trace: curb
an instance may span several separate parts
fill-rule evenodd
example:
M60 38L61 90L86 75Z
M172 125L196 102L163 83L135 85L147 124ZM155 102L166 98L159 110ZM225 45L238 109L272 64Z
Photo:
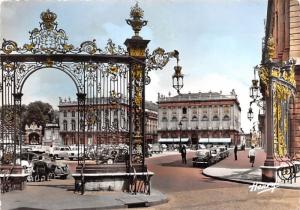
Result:
M140 201L134 202L124 202L117 204L113 204L106 206L95 206L91 205L91 206L88 205L83 207L67 208L62 208L62 210L98 210L113 209L140 208L144 208L151 207L167 203L169 202L169 198L166 195L166 194L159 191L160 193L159 195L155 195L155 192L154 194L154 198L151 199L151 195L147 195L149 196L149 200L148 197L145 199L141 199ZM16 209L14 210L29 209L27 210L33 209L31 210L36 209L32 206L20 206L13 209ZM8 208L7 210L12 208L10 208L8 205ZM0 210L1 210L1 206L0 205ZM47 207L44 209L48 209Z
M243 184L247 184L250 185L256 183L257 183L257 181L244 180L238 179L230 179L217 176L215 176L208 174L204 172L205 170L204 171L203 169L202 174L208 177L213 178L218 180L227 181ZM279 188L286 189L296 190L300 190L300 187L290 186L283 185L279 183ZM258 182L260 183L269 183L267 182Z

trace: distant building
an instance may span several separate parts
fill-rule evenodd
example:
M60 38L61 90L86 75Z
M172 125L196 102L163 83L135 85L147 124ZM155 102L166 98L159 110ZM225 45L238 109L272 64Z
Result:
M120 103L119 108L112 107L106 98L98 99L101 107L91 103L87 99L87 109L93 113L92 115L87 114L86 118L92 119L94 122L94 126L85 126L85 136L84 138L81 130L78 135L78 120L83 116L78 116L78 105L77 101L71 101L71 99L62 100L60 97L59 106L59 132L62 139L62 143L65 145L77 144L79 135L80 137L80 143L91 144L101 144L112 144L125 143L129 142L128 132L129 134L127 111L128 113L128 106L124 103ZM145 107L146 115L145 113L146 137L146 143L153 143L157 141L157 104L150 102L146 102Z
M178 144L181 136L181 142L185 144L193 144L194 146L200 143L206 144L208 143L215 144L222 143L231 144L240 143L241 117L241 110L240 105L234 90L228 95L222 95L222 93L213 92L201 93L194 93L182 94L171 97L171 96L168 97L158 94L158 138L160 143ZM180 121L182 125L181 130L179 125Z
M25 128L25 144L34 145L42 145L42 126L38 126L34 121L30 126L26 125Z
M44 130L43 145L48 146L57 146L62 145L61 136L60 138L59 131L60 129L59 124L53 123L47 123Z
M158 119L158 105L155 103L146 101L145 103L146 119L146 142L149 143L157 143L158 139L157 131Z

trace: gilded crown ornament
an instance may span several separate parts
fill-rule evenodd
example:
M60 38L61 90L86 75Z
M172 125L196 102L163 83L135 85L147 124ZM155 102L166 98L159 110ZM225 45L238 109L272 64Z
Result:
M146 26L148 21L144 20L143 21L144 12L139 6L137 2L134 7L131 8L130 17L133 19L126 19L127 24L130 25L135 33L135 35L131 38L142 39L139 35L139 33L143 26Z
M56 17L57 19L57 15L49 10L48 8L46 12L42 12L40 16L41 20L42 18L43 24L46 28L46 29L50 30L54 28Z

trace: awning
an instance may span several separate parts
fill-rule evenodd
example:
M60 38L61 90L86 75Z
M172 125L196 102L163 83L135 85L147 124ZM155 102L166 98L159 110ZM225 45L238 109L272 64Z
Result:
M178 138L162 138L157 141L160 143L179 143L180 141L180 139ZM188 142L189 139L187 138L181 138L181 142L184 143Z
M200 138L199 141L199 143L231 143L231 138Z

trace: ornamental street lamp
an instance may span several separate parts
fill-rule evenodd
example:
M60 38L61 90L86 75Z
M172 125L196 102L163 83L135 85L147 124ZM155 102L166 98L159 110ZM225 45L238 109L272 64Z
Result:
M180 146L179 147L181 152L181 138L182 126L182 122L180 121L178 125L180 130L180 136L179 134L180 142Z
M252 86L250 88L250 98L253 98L251 99L256 100L258 98L259 94L258 80L256 78L256 73L259 69L258 65L257 67L256 65L254 68L254 79L252 81Z
M251 121L253 118L253 112L251 107L250 107L247 114L247 118Z
M175 71L172 77L173 83L173 88L177 90L178 94L180 94L180 90L182 89L183 85L183 79L184 77L182 73L181 72L182 67L178 65L178 62L179 60L177 55L177 64L174 68ZM178 51L175 51L175 53L177 52L178 54Z

